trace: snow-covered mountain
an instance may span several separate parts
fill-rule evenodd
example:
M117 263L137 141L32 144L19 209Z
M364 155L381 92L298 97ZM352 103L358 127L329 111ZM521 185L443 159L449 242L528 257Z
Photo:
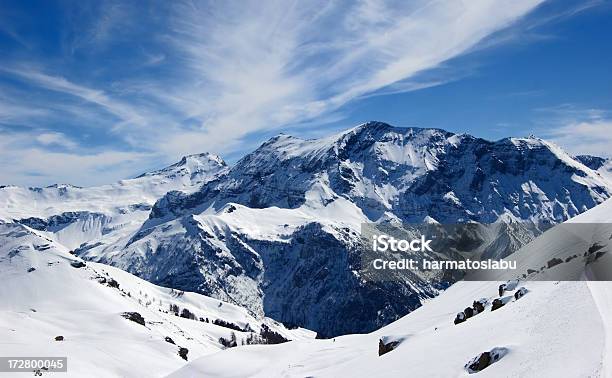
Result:
M228 168L226 163L219 157L213 154L205 153L201 154L185 156L177 163L162 169L143 174L136 178L123 180L113 184L96 187L81 188L67 184L57 184L42 188L34 187L0 186L0 219L21 219L29 217L45 218L67 212L87 211L93 213L113 214L119 212L126 212L139 208L149 208L162 196L169 191L180 190L189 192L195 190L204 183L225 173Z
M4 187L0 189L0 219L15 220L34 229L87 260L110 264L159 285L205 294L247 308L251 314L260 317L266 315L283 322L303 326L328 336L376 329L419 307L424 299L431 298L450 284L446 279L422 280L417 277L409 282L369 282L359 275L361 245L360 229L363 222L469 222L522 221L559 223L597 205L612 195L611 180L587 160L572 157L553 144L537 138L508 138L494 142L435 129L399 128L375 121L326 138L308 140L282 135L271 139L229 168L217 156L206 154L190 156L167 168L107 186L84 189L66 186L39 188ZM538 233L526 227L490 242L506 254L515 250Z
M436 129L400 128L377 122L370 122L335 136L316 140L304 140L284 135L273 138L238 162L223 179L206 186L199 192L189 195L168 195L157 203L151 214L152 220L184 212L197 213L212 206L217 209L228 203L237 203L253 208L279 207L295 209L307 202L306 193L318 184L322 190L320 202L331 202L338 196L349 199L372 221L387 217L409 222L420 222L427 216L443 222L464 222L470 220L493 222L503 214L510 214L521 219L536 219L562 221L600 203L610 195L609 182L552 144L537 138L509 138L491 142L464 134L459 135Z
M17 220L38 230L48 232L46 235L70 249L78 248L82 243L114 240L119 236L135 232L147 218L154 202L170 190L179 190L190 192L196 190L203 184L226 173L228 169L224 161L216 155L205 153L204 154L185 156L177 163L163 169L144 174L134 179L123 180L113 184L96 187L82 188L64 184L40 188L27 188L12 186L0 187L0 222Z
M370 334L340 336L333 339L298 341L287 344L267 347L249 346L228 350L197 359L169 376L174 378L200 376L231 377L337 377L341 376L360 377L384 376L389 377L469 377L471 368L485 367L476 376L484 377L612 377L612 329L609 322L612 317L612 286L610 281L512 281L512 287L500 296L497 287L504 282L489 282L460 281L408 315ZM528 262L542 264L556 257L581 256L568 262L559 264L544 270L556 270L580 260L584 278L592 267L582 257L585 250L572 245L559 245L559 233L553 228L519 250L518 255L534 258ZM612 261L609 248L612 235L612 199L572 219L559 229L568 230L569 225L602 223L607 225L607 232L589 242L605 243L605 252L599 260L609 268ZM483 311L455 325L454 316L476 301L486 302ZM493 310L493 302L496 298L504 305ZM239 366L233 365L233 361L245 361Z
M184 365L186 361L224 349L221 338L231 341L234 333L238 345L253 335L259 335L265 327L287 339L314 338L316 333L301 329L288 330L281 324L269 318L254 318L243 308L202 295L157 286L118 269L101 264L86 262L69 253L68 249L48 238L44 234L17 223L0 224L0 275L3 279L0 292L0 356L68 356L68 372L74 377L144 376L163 376Z
M285 135L272 138L226 171L193 192L175 191L167 193L154 204L146 221L136 231L111 240L90 240L75 251L83 258L114 265L160 285L195 291L244 306L254 314L266 315L290 324L299 324L328 336L376 329L417 308L424 299L432 297L449 284L445 280L401 282L369 282L359 276L360 227L363 222L490 222L511 220L556 223L566 220L602 202L612 194L612 185L606 177L569 155L553 144L537 138L509 138L494 142L435 129L399 128L378 122L371 122L323 139L305 140ZM508 254L520 246L514 238L507 238Z

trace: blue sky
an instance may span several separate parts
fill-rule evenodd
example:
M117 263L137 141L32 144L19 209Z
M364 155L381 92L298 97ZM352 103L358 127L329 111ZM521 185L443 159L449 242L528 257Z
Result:
M435 127L491 139L534 134L554 141L570 152L609 155L612 148L612 22L612 4L602 1L420 1L292 2L288 1L186 2L79 1L1 1L0 7L0 184L41 185L63 182L86 186L107 183L174 162L184 154L212 151L232 162L280 131L303 137L323 136L369 120L380 120L399 126Z

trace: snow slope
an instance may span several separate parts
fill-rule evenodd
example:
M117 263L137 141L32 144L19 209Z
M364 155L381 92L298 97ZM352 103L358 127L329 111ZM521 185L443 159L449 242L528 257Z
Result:
M250 334L213 324L218 319L259 332L263 323L288 339L313 338L315 333L301 329L290 330L268 318L256 318L240 307L198 294L179 291L154 285L116 268L91 262L79 268L70 265L83 260L70 254L67 249L36 231L16 223L0 224L0 275L3 279L0 292L0 356L68 356L68 377L163 376L187 363L178 354L179 347L188 348L188 360L223 349L219 341L220 336L229 340L233 331L239 343ZM120 315L125 312L137 312L144 317L145 325L128 320ZM170 305L177 305L180 311L187 309L195 315L195 320L177 316L170 309ZM55 341L55 336L64 336L64 341ZM173 343L166 341L166 337L172 338Z
M458 325L453 325L454 314L470 305L473 300L483 297L493 298L497 289L496 282L460 282L409 315L371 334L342 336L334 339L293 342L289 344L263 347L254 346L240 347L200 358L174 373L171 377L193 377L197 376L232 377L369 377L377 376L394 377L451 377L468 376L463 365L480 353L496 347L508 348L509 352L502 360L479 373L483 377L575 377L602 376L602 353L605 346L604 323L586 282L535 282L524 285L530 292L519 300L490 313L489 306L484 312ZM378 357L378 338L389 335L405 337L405 341L394 351ZM230 368L236 360L246 362L238 369Z
M493 348L504 348L508 351L500 360L478 373L478 377L612 377L611 329L612 309L612 287L609 282L563 281L521 281L518 286L527 288L527 294L518 300L512 297L513 291L504 294L507 304L493 312L489 303L498 296L497 289L500 282L461 282L457 283L413 312L381 329L366 335L348 335L326 340L295 341L288 344L264 347L254 346L239 347L203 357L174 372L171 377L213 376L218 377L368 377L376 376L395 377L455 377L470 376L464 366L474 357ZM612 222L612 199L571 220L579 223ZM457 325L453 324L454 315L482 297L489 301L485 311ZM396 349L378 357L378 341L384 337L404 340ZM546 233L518 252L529 251L535 253L534 244L544 260L549 257L539 239L550 239L552 233ZM231 362L236 360L245 362L234 369ZM578 252L568 249L567 254Z

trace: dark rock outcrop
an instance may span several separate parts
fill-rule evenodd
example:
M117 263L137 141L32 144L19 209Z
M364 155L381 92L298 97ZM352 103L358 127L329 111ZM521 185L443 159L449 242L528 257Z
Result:
M137 312L125 312L120 315L127 319L142 325L143 326L145 326L145 320L143 316Z
M491 311L494 311L498 309L499 308L504 307L504 306L506 303L502 300L499 298L496 299L495 298L491 304Z
M458 312L454 320L454 323L455 325L463 322L466 320L466 317L464 313L462 312Z
M188 349L183 347L179 347L179 349L178 353L180 357L187 361L188 359L187 357L188 353Z
M486 301L480 300L473 302L473 306L472 306L476 314L483 312L485 308L484 306L486 303Z
M402 339L387 337L383 337L379 339L378 355L381 356L397 348L402 341Z
M82 268L86 266L86 264L84 262L80 261L73 261L69 264L73 267L76 268Z
M494 311L504 306L505 305L504 301L498 298L492 302L492 306L491 311Z
M562 260L558 258L553 258L547 262L547 268L549 269L559 264L563 263L563 260Z
M523 287L521 287L515 292L514 296L515 300L517 300L524 296L527 292L527 289Z
M507 352L507 348L494 348L490 351L486 351L482 353L475 357L467 363L464 367L470 374L477 373L483 370L488 367L492 364L500 360Z

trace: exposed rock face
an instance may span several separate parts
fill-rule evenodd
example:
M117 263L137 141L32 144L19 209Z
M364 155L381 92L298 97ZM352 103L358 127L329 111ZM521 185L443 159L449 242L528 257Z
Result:
M549 269L559 264L563 263L563 260L562 260L558 258L553 258L547 262L547 268Z
M179 356L185 360L188 360L188 356L187 358L188 352L189 352L187 348L181 347L179 347L179 351L178 352Z
M484 352L477 356L476 360L471 363L468 367L469 369L475 371L473 372L478 372L485 369L487 367L491 364L491 360L492 360L490 352Z
M403 341L403 338L385 336L379 339L378 355L381 356L396 349Z
M480 372L488 367L492 364L500 360L507 352L507 348L494 348L490 351L487 351L482 353L475 357L471 360L465 365L466 370L471 374Z
M283 135L273 138L238 162L227 175L208 184L197 193L185 196L173 193L156 204L150 218L160 218L170 214L181 215L213 203L217 209L230 202L256 208L275 206L294 209L306 202L306 193L321 172L327 174L329 187L336 195L345 196L355 203L373 220L389 209L403 221L421 221L424 214L449 223L473 220L487 223L495 221L499 215L508 212L521 219L541 215L543 220L559 222L599 203L610 196L609 184L583 165L553 145L538 138L509 138L492 142L466 135L457 135L437 129L399 128L378 122L371 122L333 137L310 141ZM372 189L394 188L391 202L385 196L371 196L364 184L371 185ZM537 186L552 203L534 195ZM569 190L571 205L567 203L565 190ZM588 180L573 181L573 174ZM524 182L531 182L532 188L525 187Z
M473 302L473 306L472 306L475 312L476 313L480 313L484 311L484 306L486 303L486 301L480 300Z
M575 158L589 168L594 170L598 170L599 169L607 163L610 160L605 158L589 155L580 155Z
M525 287L521 287L514 293L514 297L516 301L517 300L521 298L527 293L527 289Z
M145 326L145 320L140 313L136 312L125 312L121 314L121 315L125 318L132 321L137 323L143 326Z
M493 299L491 311L494 311L504 306L505 304L503 300L498 298L494 300Z
M74 261L70 263L71 266L75 268L82 268L86 266L86 264L84 262L80 261Z

